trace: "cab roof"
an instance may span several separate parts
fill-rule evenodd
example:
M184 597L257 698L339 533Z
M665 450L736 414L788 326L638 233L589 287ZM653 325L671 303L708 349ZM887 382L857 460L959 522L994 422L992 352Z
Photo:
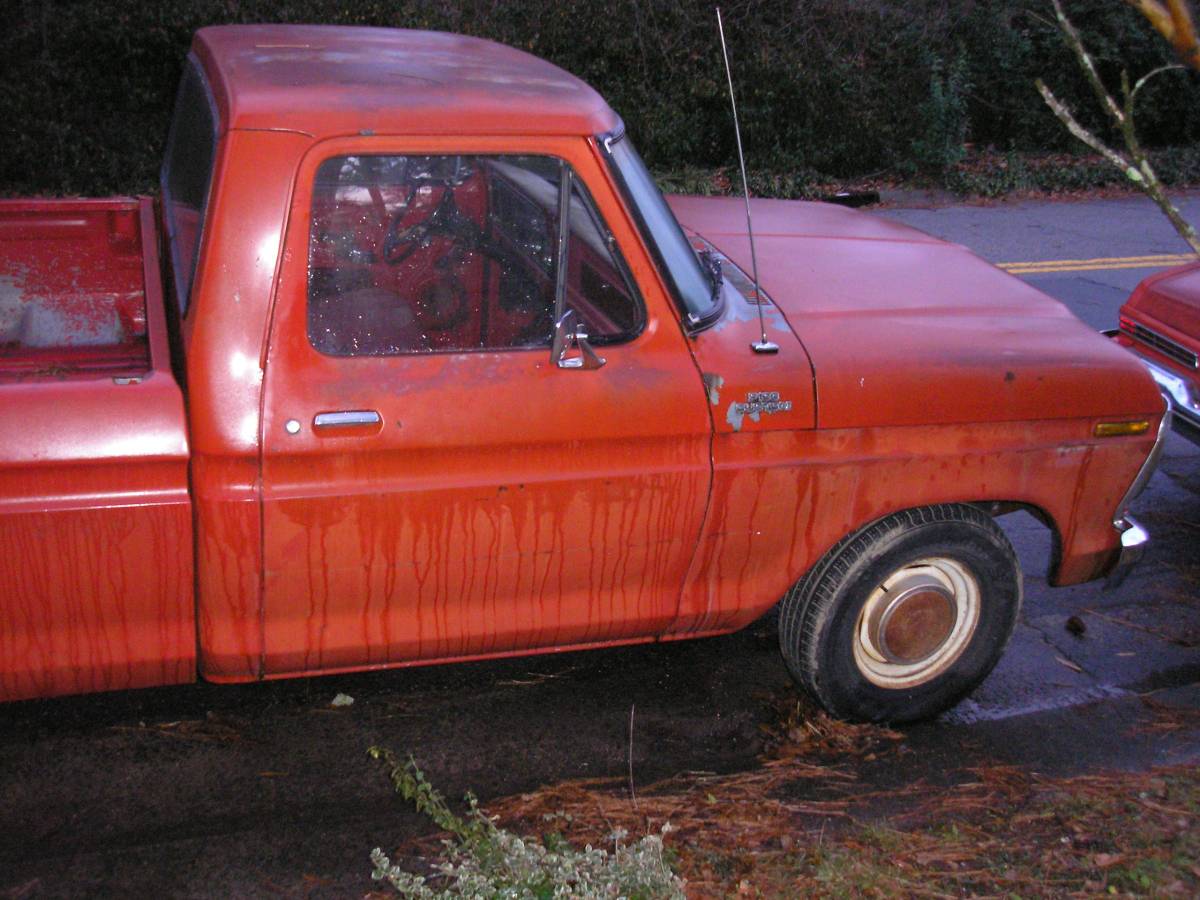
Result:
M380 28L303 25L234 25L203 28L195 34L192 49L208 77L224 128L290 130L321 137L360 132L419 134L453 133L591 135L613 130L619 121L600 95L578 78L537 57L491 41L447 33Z

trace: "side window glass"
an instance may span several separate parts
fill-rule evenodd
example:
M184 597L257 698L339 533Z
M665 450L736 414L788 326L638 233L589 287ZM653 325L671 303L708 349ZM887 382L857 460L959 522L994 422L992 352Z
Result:
M207 87L196 63L189 58L180 86L173 120L170 130L161 178L165 220L176 295L181 315L186 315L213 166L216 141L216 119Z
M319 352L340 356L541 348L550 346L553 329L559 225L559 194L563 163L549 156L344 156L324 161L315 178L309 246L307 327L310 342ZM625 339L641 328L642 310L589 198L577 191L571 205L566 298L602 342Z
M574 178L571 202L566 306L576 311L585 326L591 343L614 343L630 339L640 333L644 325L644 308L615 241L600 217L590 196L579 180Z

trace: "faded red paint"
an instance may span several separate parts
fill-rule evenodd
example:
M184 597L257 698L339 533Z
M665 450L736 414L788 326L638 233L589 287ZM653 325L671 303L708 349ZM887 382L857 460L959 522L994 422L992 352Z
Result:
M553 65L515 49L481 39L445 33L366 28L317 26L220 26L199 30L193 48L210 76L222 121L233 130L289 130L321 136L356 133L367 129L383 134L459 135L468 131L489 134L593 135L611 130L618 120L601 96L585 83Z
M1046 298L958 249L893 224L817 204L757 203L759 266L768 300L762 311L776 356L750 352L760 333L741 209L728 201L672 198L683 226L727 255L724 316L709 329L689 335L595 141L619 120L584 83L522 53L470 38L368 29L241 26L201 30L192 47L212 86L221 133L190 306L180 325L189 421L169 365L150 201L30 203L0 208L1 273L76 317L115 316L127 341L46 351L48 365L0 359L0 698L184 681L196 665L209 680L236 681L671 639L734 630L764 612L839 538L892 511L935 502L996 502L1036 508L1057 531L1062 551L1054 579L1067 584L1103 573L1118 547L1112 519L1153 438L1093 438L1097 420L1160 417L1159 395L1141 369ZM335 155L502 154L548 155L565 161L595 200L646 306L646 328L630 342L602 347L603 369L560 371L545 349L362 357L323 356L307 340L306 302L314 172ZM377 410L380 424L322 434L312 426L318 412ZM352 236L360 250L379 243L379 228Z
M709 487L709 415L697 373L666 297L659 287L646 292L649 322L641 337L603 350L608 365L594 372L568 372L552 366L547 349L370 357L335 357L319 354L308 341L305 314L312 173L324 158L359 153L536 153L563 158L592 190L623 246L631 239L587 139L460 137L450 139L347 138L322 144L302 163L281 273L265 383L263 469L265 548L265 670L270 673L384 664L626 639L663 632L675 618L680 585L696 545ZM362 433L319 434L311 425L315 412L364 408L380 412L383 427ZM299 435L284 430L288 418L302 423ZM646 264L632 265L646 279Z
M0 379L52 373L64 377L87 373L135 374L147 370L148 360L146 305L139 209L134 201L61 201L54 203L0 200Z
M133 200L0 202L0 271L21 286L20 305L62 317L64 336L113 337L109 343L29 348L14 340L0 348L0 629L0 699L10 699L181 682L194 678L195 638L192 611L191 515L187 487L188 450L182 396L170 369L151 201ZM55 337L57 323L39 333L40 342ZM119 385L113 377L135 379Z
M1121 314L1136 314L1144 317L1155 325L1164 327L1168 334L1195 352L1200 353L1200 261L1155 274L1141 282L1122 309Z
M760 200L754 202L756 243L763 286L810 355L816 373L817 427L824 429L1017 422L1043 419L1157 415L1161 404L1151 380L1142 377L1137 363L1082 323L1059 302L980 259L961 246L940 241L908 227L829 204ZM737 198L675 198L672 205L682 223L712 241L747 270L750 266L744 214Z

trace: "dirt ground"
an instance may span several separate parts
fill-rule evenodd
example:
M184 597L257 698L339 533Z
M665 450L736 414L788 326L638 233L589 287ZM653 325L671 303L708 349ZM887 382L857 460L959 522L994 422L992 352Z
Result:
M563 781L603 777L646 787L665 778L756 771L797 703L777 653L773 623L767 621L732 637L657 647L240 687L196 686L8 705L0 713L0 897L163 896L360 896L371 889L367 853L377 845L391 850L431 829L394 796L384 773L364 752L373 743L414 755L430 778L451 799L472 788L485 803ZM864 795L922 782L937 790L970 778L971 767L1018 763L1051 773L1196 760L1200 744L1196 724L1162 734L1142 727L1158 715L1141 697L1129 696L1093 705L964 726L937 722L906 729L880 753L863 746L816 747L812 764L848 766ZM1200 706L1195 690L1160 699L1184 710ZM845 808L809 819L797 836L844 816ZM822 800L823 778L801 781ZM355 698L353 706L330 706L339 692Z

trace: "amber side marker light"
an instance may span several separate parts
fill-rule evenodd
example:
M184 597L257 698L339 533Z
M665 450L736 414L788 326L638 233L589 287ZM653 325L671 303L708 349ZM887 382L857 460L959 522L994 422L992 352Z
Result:
M1097 437L1107 437L1141 435L1148 432L1150 425L1148 420L1124 422L1102 422L1095 425L1093 434Z

